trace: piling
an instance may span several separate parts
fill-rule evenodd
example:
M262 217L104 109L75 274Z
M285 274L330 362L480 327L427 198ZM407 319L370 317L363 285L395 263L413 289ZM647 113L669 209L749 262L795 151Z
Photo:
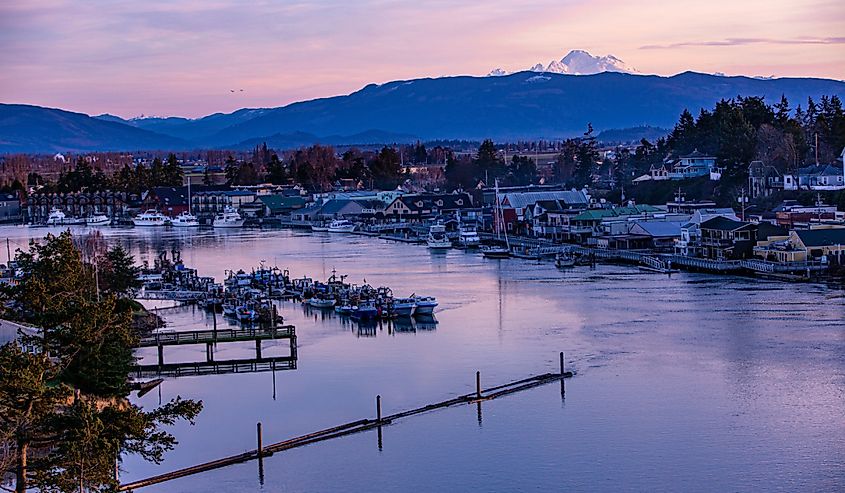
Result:
M262 357L262 353L261 342L260 338L255 340L256 352L256 359L261 359Z
M377 422L380 423L382 422L382 415L381 400L381 396L377 394L376 401L376 406Z
M160 344L157 346L158 352L158 365L161 366L164 364L163 346L164 345Z
M482 396L480 376L480 371L476 371L476 398L480 400Z
M560 352L560 363L561 385L561 395L563 396L565 393L565 378L563 378L565 374L565 352Z
M257 452L259 457L263 457L264 453L263 452L263 444L262 427L262 423L258 421L257 426Z

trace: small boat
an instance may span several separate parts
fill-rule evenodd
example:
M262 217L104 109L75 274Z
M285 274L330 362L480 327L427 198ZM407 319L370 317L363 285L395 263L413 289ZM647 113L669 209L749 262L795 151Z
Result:
M224 303L222 307L224 317L225 316L234 317L236 316L237 308L236 306L230 303Z
M85 219L73 217L74 216L66 216L64 212L57 208L52 208L48 216L46 224L50 226L74 225L85 224Z
M416 308L416 300L413 298L394 298L392 308L394 314L400 317L409 317L413 316Z
M347 315L351 314L352 310L353 309L351 305L347 304L343 304L339 305L336 305L334 309L335 309L335 312L341 315Z
M503 246L499 245L492 245L488 246L482 246L481 251L482 255L487 258L497 259L510 258L510 253L509 249Z
M439 222L430 227L426 242L429 249L438 250L442 250L451 248L452 244L446 234L446 226Z
M336 303L336 300L332 298L327 298L313 297L308 300L309 305L315 308L325 309L334 307Z
M236 311L236 315L239 321L244 322L250 322L255 321L258 317L258 313L253 309L247 306L243 305L238 307Z
M244 220L236 210L230 206L227 206L223 212L217 214L214 219L212 225L216 228L239 228L243 226Z
M468 225L464 225L460 227L459 240L459 245L463 248L477 248L480 244L480 238L478 234L477 229L473 226Z
M175 227L196 227L200 225L197 217L192 214L188 212L183 212L171 220L171 225Z
M151 209L136 216L132 221L135 226L149 226L156 227L165 226L168 221L167 217L155 210Z
M434 308L438 306L438 304L435 297L426 297L411 295L415 303L415 310L414 315L432 315Z
M109 217L103 214L94 214L85 220L86 225L91 226L98 226L107 225L111 222Z
M380 312L372 302L365 302L353 307L350 315L352 319L359 321L365 320L372 320L377 318Z
M555 258L555 263L556 267L561 268L565 268L572 267L576 265L576 258L572 254L568 253L560 253Z
M355 224L348 220L342 219L337 220L333 220L329 225L327 229L328 232L337 233L349 233L354 231L356 227Z
M328 232L329 230L329 226L324 223L316 223L311 225L311 230L314 232Z

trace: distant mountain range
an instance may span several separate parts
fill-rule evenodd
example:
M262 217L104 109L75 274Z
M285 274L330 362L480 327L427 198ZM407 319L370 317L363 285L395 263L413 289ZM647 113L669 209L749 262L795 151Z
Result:
M638 73L638 71L613 55L599 56L594 56L583 50L573 50L559 60L552 60L547 66L539 62L527 70L534 72L576 75L590 75L605 72ZM501 68L495 68L487 76L501 76L508 75L508 72Z
M597 131L647 126L671 129L684 108L696 115L701 108L712 108L719 99L755 95L774 103L786 94L793 106L827 94L845 98L845 82L825 79L801 78L758 79L747 77L727 77L688 72L669 77L607 71L592 75L571 75L525 71L498 77L456 77L428 78L369 85L348 95L304 101L277 108L243 109L227 114L218 113L196 119L174 118L141 118L126 120L110 115L91 116L35 106L0 104L0 153L72 151L217 148L247 148L264 141L277 148L297 147L316 142L336 145L411 142L417 139L505 139L559 138L582 134L590 122Z

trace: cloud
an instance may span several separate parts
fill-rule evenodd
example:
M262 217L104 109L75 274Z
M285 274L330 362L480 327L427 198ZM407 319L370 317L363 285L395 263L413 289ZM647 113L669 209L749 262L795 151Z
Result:
M821 38L803 37L788 39L762 38L728 38L720 40L682 42L667 44L653 44L641 46L640 49L673 49L687 47L712 47L735 46L742 46L760 44L789 45L830 45L845 44L845 37L827 37Z

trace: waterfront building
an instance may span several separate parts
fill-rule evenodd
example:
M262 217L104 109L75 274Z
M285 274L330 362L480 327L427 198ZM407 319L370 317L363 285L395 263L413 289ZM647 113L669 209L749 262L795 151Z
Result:
M722 217L739 222L739 219L731 208L702 208L694 211L689 221L681 226L680 231L680 236L674 243L675 253L684 256L697 257L701 256L701 240L700 225L706 221L718 217Z
M531 235L533 210L535 205L539 202L545 202L548 206L576 212L585 210L590 204L590 197L585 190L551 190L547 191L503 191L499 193L499 201L502 217L501 221L493 221L497 224L504 224L508 231L517 234ZM552 206L552 202L558 205ZM526 211L530 211L526 216Z
M845 258L845 227L821 227L816 229L798 230L791 230L788 235L777 237L773 236L758 242L754 249L754 255L765 260L780 262L802 262L810 260L823 260L829 262L835 262L840 265Z
M409 194L398 197L385 207L384 213L385 219L417 220L430 219L443 215L454 215L462 210L473 208L472 198L466 192L458 192L449 194L435 194L431 193L417 194Z
M756 223L737 221L720 216L708 220L700 224L700 236L701 252L703 257L714 260L729 260L749 258L753 255L754 248L759 241L767 241L771 237L785 236L788 232L784 229L767 223Z
M103 214L111 218L120 217L126 215L129 209L140 207L141 200L140 196L123 192L105 191L101 192L49 193L35 192L26 199L26 221L36 224L45 223L52 208L60 209L69 216L82 217L87 217L95 213Z
M0 223L18 223L23 221L20 196L16 193L0 193Z

